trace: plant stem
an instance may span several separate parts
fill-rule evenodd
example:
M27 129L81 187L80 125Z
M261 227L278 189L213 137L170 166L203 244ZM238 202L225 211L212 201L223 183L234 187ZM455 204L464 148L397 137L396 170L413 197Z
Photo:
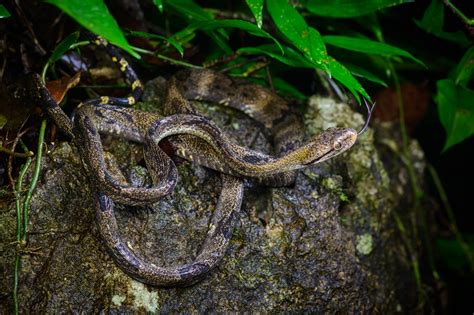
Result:
M32 158L28 157L25 163L21 167L17 182L15 186L15 197L16 219L16 234L17 250L21 245L22 236L21 213L21 197L22 185L24 177L32 162ZM21 255L18 249L15 255L14 273L13 294L14 314L19 314L18 286L19 282L19 276L21 264Z
M407 235L407 233L404 225L402 221L396 212L394 212L393 215L399 231L403 240L406 245L408 252L409 258L412 264L413 272L415 276L415 279L417 287L420 292L421 289L421 279L418 261L418 260L415 254L414 256L415 251L412 246Z
M29 206L32 195L35 188L38 180L41 167L41 163L43 148L44 137L47 124L46 118L41 123L40 131L39 131L37 151L34 170L30 185L25 198L23 208L23 232L22 241L26 241L28 236L28 220Z
M468 26L473 26L474 24L474 19L470 19L465 15L464 15L462 11L461 11L453 4L452 4L450 0L443 0L444 4L457 16L461 19L464 24Z
M178 60L159 54L152 51L132 46L132 49L137 52L140 53L148 55L152 55L164 60L165 60L173 64L184 66L190 68L201 69L204 67L198 66L193 64Z
M69 48L69 50L71 50L81 46L85 46L90 44L90 41L86 40L86 41L75 42L77 43L71 45Z
M392 76L395 87L399 111L399 123L402 141L402 147L401 158L406 166L410 180L413 196L414 205L410 214L410 218L413 238L418 236L417 222L416 218L420 218L424 241L427 251L429 264L434 278L438 281L439 275L435 268L431 244L429 238L428 230L426 222L426 218L420 201L423 196L423 192L420 188L412 159L409 150L409 146L408 135L405 122L405 117L403 99L401 91L399 78L391 60L387 58L386 60L388 68ZM421 302L423 305L425 293L423 289L422 284L417 252L407 237L403 237L404 241L412 259L412 265ZM394 214L397 224L402 235L407 233L401 220L396 213ZM379 41L384 43L383 33L379 30L375 34Z
M472 251L467 243L466 243L458 229L453 211L448 199L445 191L441 181L434 167L430 164L428 164L428 169L435 185L448 217L449 223L449 228L454 235L456 239L465 253L465 254L468 259L471 271L474 271L474 256Z
M31 151L25 152L23 153L15 152L9 149L2 146L0 146L0 152L7 153L5 154L11 155L15 157L22 158L27 158L32 156L35 154Z

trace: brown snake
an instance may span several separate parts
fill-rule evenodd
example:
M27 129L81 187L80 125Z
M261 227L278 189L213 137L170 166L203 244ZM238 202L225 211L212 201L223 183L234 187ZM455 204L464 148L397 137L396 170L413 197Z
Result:
M63 131L73 137L87 171L96 190L95 195L99 230L107 248L118 265L133 278L152 285L189 285L196 282L222 259L232 234L232 215L240 210L243 193L243 182L236 177L249 178L268 185L279 186L291 184L295 176L295 170L316 164L331 158L349 149L357 139L357 132L350 128L332 128L322 132L305 144L301 144L303 137L303 127L298 115L294 114L283 99L263 87L239 80L232 79L210 70L185 70L175 75L170 81L164 106L164 116L156 113L143 112L135 109L103 104L109 99L103 98L82 104L76 109L74 124L50 100L44 101L49 96L42 86L41 99L47 104L48 114ZM204 245L192 263L176 267L159 267L144 261L133 253L121 239L114 213L113 200L126 204L133 205L155 202L172 191L176 184L178 175L174 163L159 147L160 141L166 138L170 141L177 155L216 170L222 173L222 190ZM242 111L263 125L271 136L276 152L275 156L265 154L237 145L210 120L197 114L187 99L196 99L216 102ZM106 167L100 135L108 135L144 144L145 160L154 184L148 188L122 184Z

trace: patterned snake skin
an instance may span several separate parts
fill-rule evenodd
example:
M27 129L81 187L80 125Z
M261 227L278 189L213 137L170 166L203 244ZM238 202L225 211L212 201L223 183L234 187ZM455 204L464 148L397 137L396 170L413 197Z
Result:
M333 128L326 130L303 144L304 129L298 115L294 114L284 100L264 87L228 77L210 70L182 70L169 80L163 115L141 111L121 105L133 105L142 93L142 86L134 71L115 49L100 37L89 35L92 42L105 49L119 65L132 89L132 95L126 98L102 97L84 102L77 107L72 122L52 98L37 75L32 76L32 89L35 98L42 104L49 116L68 137L72 138L80 153L85 168L93 184L99 231L109 252L119 267L132 277L142 282L159 286L190 285L198 280L219 263L225 253L233 231L232 216L240 210L243 193L243 177L266 185L277 186L290 185L294 180L296 170L327 160L349 149L357 139L357 132L350 128ZM121 239L114 213L114 200L123 204L136 205L151 203L172 192L178 179L177 170L173 162L158 144L165 138L170 142L177 155L220 172L222 180L222 189L205 241L199 253L192 263L174 267L159 267L140 259ZM234 108L244 112L262 125L270 137L275 149L275 155L268 155L236 144L211 121L198 113L189 103L189 99L210 101ZM143 144L145 161L153 180L153 187L134 187L123 183L106 167L100 135L111 135L118 138Z

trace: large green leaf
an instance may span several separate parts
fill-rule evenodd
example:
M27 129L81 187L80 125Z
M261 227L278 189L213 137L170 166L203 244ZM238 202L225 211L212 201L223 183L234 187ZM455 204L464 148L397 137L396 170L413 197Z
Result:
M323 39L327 44L345 49L364 53L369 54L380 55L390 57L399 56L408 58L422 65L424 65L423 63L408 52L404 50L390 45L367 39L351 37L343 36L323 36Z
M333 58L329 57L328 67L333 77L347 87L351 93L355 96L358 101L360 101L357 92L359 93L367 99L370 100L370 97L364 89L347 68Z
M387 84L381 79L372 73L361 67L345 62L343 62L344 66L355 76L361 77L372 82L379 84L387 88Z
M299 50L304 54L307 59L316 64L328 72L327 64L327 54L325 45L318 31L308 26L303 17L299 14L297 10L290 5L287 0L273 0L271 1L267 1L267 8L275 24L281 33Z
M283 63L292 67L311 68L317 68L322 69L316 64L312 63L304 58L300 53L292 49L293 48L283 46L284 54L283 56L275 45L263 45L256 47L247 47L239 49L236 53L245 54L265 54ZM369 100L370 98L358 81L353 77L349 70L333 58L328 56L326 65L327 65L330 74L337 80L346 86L357 99L359 99L357 92L358 92Z
M324 42L321 36L317 30L308 26L303 17L299 14L297 10L290 5L287 0L272 0L267 2L267 8L275 24L279 30L296 48L302 52L305 58L313 64L313 67L318 68L323 70L346 86L357 99L359 99L357 92L362 94L364 97L369 98L366 92L359 83L346 68L333 58L328 56ZM282 58L275 58L283 62L289 61Z
M4 6L0 4L0 18L5 18L10 17L10 13L9 12Z
M80 24L92 32L105 38L113 44L118 46L137 58L141 57L134 51L125 38L117 23L110 13L107 7L102 0L48 0L46 1L56 6L72 17L74 19Z
M429 5L420 21L416 20L415 19L415 23L421 28L427 32L432 34L440 38L457 43L463 46L467 46L470 42L464 33L460 31L452 32L447 32L443 31L444 21L444 5L441 0L432 0L431 4Z
M262 23L263 21L262 17L263 17L262 13L263 9L263 5L264 1L262 0L246 0L247 4L255 18L257 25L260 29L262 27Z
M436 100L438 107L438 113L442 124L447 134L447 138L443 150L445 150L469 137L474 134L474 91L455 84L451 79L445 79L437 82L437 91Z
M225 28L235 28L243 30L255 36L262 37L270 39L274 41L276 45L280 47L280 51L283 52L282 48L277 40L269 34L256 26L256 25L246 21L234 19L230 20L211 20L203 21L191 24L188 28L191 29L199 29L205 31L215 30Z
M474 69L474 46L471 46L464 55L461 60L458 64L453 74L454 79L456 84L463 86L467 86L468 82L471 80Z
M338 18L344 18L361 16L383 8L409 2L415 2L412 0L334 0L330 1L326 0L309 0L306 6L309 11L315 15Z

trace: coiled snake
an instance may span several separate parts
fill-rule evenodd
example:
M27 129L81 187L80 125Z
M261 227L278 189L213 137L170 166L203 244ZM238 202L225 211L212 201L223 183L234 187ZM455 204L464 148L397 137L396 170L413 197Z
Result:
M94 193L99 231L109 252L119 267L135 279L153 285L189 285L196 282L219 262L225 253L233 230L232 215L240 210L243 193L242 177L268 185L277 186L289 185L293 182L296 170L327 160L347 150L355 143L358 133L350 128L334 128L326 130L303 145L303 127L298 115L294 114L284 100L265 88L245 81L232 79L211 70L186 70L179 72L170 79L164 104L164 116L117 105L133 105L141 95L142 86L134 71L115 49L100 37L92 36L91 41L105 49L119 65L134 93L127 98L102 97L84 102L76 108L73 123L52 98L37 75L32 77L34 96L44 107L48 115L64 133L73 139L80 153L85 168L95 189ZM121 239L114 213L114 200L123 204L134 205L155 202L172 191L176 184L178 176L174 163L158 145L165 137L169 140L177 155L220 172L222 179L222 190L203 246L192 263L176 267L158 267L139 258ZM230 139L210 120L198 114L187 99L205 100L218 103L241 110L264 126L272 139L276 155L272 156L240 146ZM153 186L148 188L125 185L106 168L100 134L109 135L143 144L145 161L153 180Z

